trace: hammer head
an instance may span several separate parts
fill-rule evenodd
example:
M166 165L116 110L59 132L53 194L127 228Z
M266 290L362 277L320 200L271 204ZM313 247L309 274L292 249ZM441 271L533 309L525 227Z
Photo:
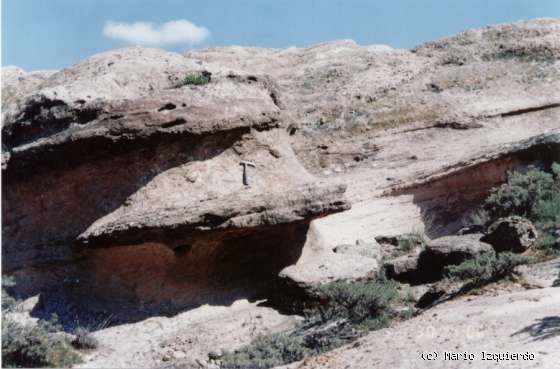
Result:
M246 166L250 166L255 167L257 166L253 163L248 161L242 161L241 160L240 165Z

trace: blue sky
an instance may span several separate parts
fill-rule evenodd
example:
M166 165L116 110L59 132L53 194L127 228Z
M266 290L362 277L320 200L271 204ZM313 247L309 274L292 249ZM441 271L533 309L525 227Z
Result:
M175 51L212 46L238 45L272 47L303 46L335 39L353 39L360 44L386 44L396 47L409 47L469 28L536 17L560 17L560 0L397 0L383 1L349 0L220 0L12 0L2 0L2 65L15 64L27 70L46 69L59 69L77 62L95 53L136 43L144 43ZM182 21L164 26L162 24L174 20ZM150 22L153 24L135 24L135 22Z

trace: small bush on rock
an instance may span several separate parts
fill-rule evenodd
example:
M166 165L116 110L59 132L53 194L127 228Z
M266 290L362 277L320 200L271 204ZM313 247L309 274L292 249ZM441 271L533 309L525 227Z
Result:
M300 360L305 357L327 351L353 340L369 330L381 328L386 325L390 317L389 313L391 302L398 297L397 283L381 277L377 280L352 282L346 281L338 281L330 283L318 288L317 293L320 297L321 302L306 312L304 321L292 331L257 338L254 342L233 353L225 355L222 359L222 369L255 369L268 368Z
M552 174L532 167L525 173L514 172L510 174L506 183L495 189L485 202L484 207L491 219L496 219L513 215L525 217L531 220L535 218L543 202L547 202L557 194L559 190L557 181Z
M13 318L13 310L18 301L10 295L5 288L14 286L15 282L11 277L2 276L2 327L1 331L2 337L2 367L69 367L81 361L79 354L72 348L69 337L62 331L62 327L57 322L56 316L50 321L39 320L36 324L22 324Z
M320 304L308 313L310 320L314 317L320 318L323 323L337 319L344 319L354 324L362 324L369 321L383 319L384 315L390 304L398 295L396 287L396 282L382 279L377 281L359 281L355 282L341 281L333 282L320 287L317 292L326 300L324 304Z
M398 246L401 251L405 253L408 253L412 251L417 247L424 247L425 243L424 238L422 234L418 232L419 233L412 233L402 236L398 238Z
M558 233L560 229L560 164L554 162L551 173L532 167L525 173L516 172L509 175L507 183L500 186L488 197L484 203L482 212L486 215L486 226L500 218L516 215L529 219L535 226L539 232L538 246L546 251L560 251L560 237Z
M90 331L86 328L82 327L77 327L74 332L74 339L72 340L72 344L75 348L80 349L93 349L97 348L99 344L96 338L91 335Z
M446 272L447 276L453 279L469 281L469 288L479 287L489 283L494 282L512 275L515 267L526 263L530 260L525 256L507 252L497 254L493 252L487 252L474 259L467 260L458 265L451 265L446 267Z
M299 337L285 333L280 333L267 336L259 336L249 345L235 352L224 355L221 367L225 369L266 369L292 362L300 360L309 354L309 349L305 347L303 339Z
M187 74L180 85L180 86L189 85L200 86L205 85L209 83L211 78L211 74L208 72L202 71L204 72L195 72Z

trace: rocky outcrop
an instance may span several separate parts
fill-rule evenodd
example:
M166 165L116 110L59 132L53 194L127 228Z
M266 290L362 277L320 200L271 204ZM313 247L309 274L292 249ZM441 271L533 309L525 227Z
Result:
M415 283L415 284L420 283L425 279L423 272L419 267L419 255L414 254L410 255L404 255L387 261L383 264L388 277L400 281L407 281Z
M179 247L185 244L190 244L211 234L215 237L222 238L253 230L261 233L263 228L272 227L277 225L309 221L315 216L348 209L343 196L345 187L325 184L295 186L278 191L274 189L265 194L253 189L232 194L229 201L221 198L182 203L176 200L170 205L166 205L166 199L154 199L154 206L146 206L146 202L142 202L142 207L136 208L131 204L110 214L107 219L103 218L94 224L78 237L78 241L87 246L108 246L122 244L140 244L149 241L163 243L172 247Z
M509 216L511 217L501 218L489 226L485 234L481 239L481 241L491 244L497 252L506 251L521 253L527 250L536 243L537 237L537 231L531 222L528 220L518 216Z
M514 272L519 275L521 280L529 287L536 288L542 288L551 287L557 285L558 275L560 267L560 258L556 258L544 262L522 265L516 267Z
M305 48L267 49L234 47L194 50L181 54L154 49L130 48L101 53L60 71L27 73L17 68L2 69L3 271L16 276L21 296L40 295L43 314L67 307L69 319L83 318L78 304L114 317L113 322L137 321L163 311L168 315L207 304L228 306L239 299L269 298L274 291L284 297L297 288L307 289L339 278L360 279L374 274L395 245L375 243L375 237L424 232L433 240L456 233L491 188L504 181L508 171L538 162L545 166L560 160L559 21L539 19L469 31L407 50L337 41ZM487 247L464 237L459 243L433 244L422 253L440 261L423 264L420 259L395 260L392 265L395 275L406 275L424 264L430 280L439 276L442 263L473 255ZM206 73L210 83L198 86L183 83L189 73ZM242 161L252 162L257 167L248 167L249 186L244 185Z
M468 259L473 259L479 256L483 253L493 251L492 246L486 243L479 241L481 234L467 234L469 235L452 236L448 236L428 241L423 249L417 253L411 253L389 260L384 263L384 268L388 277L403 282L416 285L437 281L444 277L444 270L446 266L453 265L457 265Z
M497 296L490 296L453 301L437 306L426 314L422 314L392 327L375 331L354 343L282 368L283 369L336 369L342 367L350 369L365 369L394 367L398 368L441 369L449 367L449 360L443 360L442 346L449 345L461 353L465 352L475 354L474 360L456 360L453 368L466 368L487 369L489 360L482 360L482 353L503 353L504 351L524 353L542 352L531 361L536 367L547 368L556 368L560 355L556 349L560 341L556 314L560 296L555 287L535 290L524 290ZM429 361L418 357L423 352L437 353L439 358ZM509 360L510 367L525 366L521 360L517 361ZM471 327L463 329L458 327Z
M450 236L444 237L428 242L423 253L435 264L449 265L452 264L458 264L467 259L474 258L485 252L492 251L492 247L489 244L479 241L481 235L477 234L469 234L471 235L459 236Z
M297 261L312 219L349 208L343 183L321 181L309 173L299 162L290 144L282 104L274 82L267 76L225 73L215 73L205 86L180 85L184 75L201 69L199 65L177 54L151 49L132 48L105 53L47 77L29 91L15 89L20 79L6 78L7 104L3 118L3 201L3 255L4 271L18 274L21 294L28 295L58 287L58 268L66 273L65 279L80 280L80 286L73 286L76 296L88 296L111 305L110 300L139 301L152 310L171 302L174 308L212 301L229 300L228 288L239 291L232 295L256 296L262 288L271 290L279 270ZM219 283L225 278L234 284L228 287L222 283L212 298L198 289ZM248 168L250 181L248 187L242 179L241 161L252 161L257 168ZM60 308L43 304L46 311ZM249 275L256 280L244 286Z
M362 240L357 240L355 244L345 244L336 246L333 251L338 254L354 254L376 259L380 259L382 257L380 247L377 242L367 243Z
M379 264L378 259L379 251L377 243L365 244L359 241L352 248L345 245L340 245L332 249L325 248L326 242L322 237L319 231L312 224L300 257L296 263L283 269L279 275L285 284L299 291L306 293L311 293L316 286L340 279L354 280L373 276L378 269Z

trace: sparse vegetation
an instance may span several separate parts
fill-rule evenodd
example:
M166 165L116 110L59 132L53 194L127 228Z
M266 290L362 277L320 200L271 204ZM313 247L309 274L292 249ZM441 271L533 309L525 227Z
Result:
M554 164L554 174L546 172L534 167L530 167L526 173L514 172L509 174L507 183L500 186L486 199L483 207L491 219L516 215L524 217L532 220L538 218L541 206L560 194L558 174L560 174L560 165Z
M337 281L325 285L317 289L321 302L312 308L306 311L304 322L290 332L285 332L257 338L249 345L233 353L227 354L222 358L222 369L262 369L285 364L303 359L304 357L324 352L351 341L370 330L382 328L390 321L391 303L399 296L394 282L381 277L376 280L351 282L347 281Z
M79 355L72 347L69 336L62 331L62 327L58 323L55 315L50 321L40 320L36 323L23 324L13 318L12 312L18 301L7 293L5 287L15 285L13 279L3 276L2 283L2 367L69 367L81 361Z
M412 233L401 236L398 239L398 246L400 250L404 253L408 253L412 251L417 247L424 247L425 243L424 237L421 232L415 232L417 233Z
M308 313L308 321L319 318L322 323L327 323L334 320L342 319L347 320L355 325L377 326L377 322L383 321L386 317L385 314L390 304L398 295L395 282L383 279L379 279L375 281L359 281L355 282L341 281L336 281L325 285L319 288L318 292L326 302L318 305Z
M75 348L80 349L93 349L97 348L99 344L96 338L92 336L90 331L84 327L79 327L74 330L74 339L72 340L72 344Z
M54 320L50 322L41 320L34 324L28 324L24 325L18 322L11 317L3 313L2 320L2 363L3 367L69 367L76 363L80 362L80 355L72 348L69 337L63 332L61 332L61 328Z
M182 81L181 80L180 86L189 85L200 86L205 85L209 83L211 79L211 75L209 72L203 71L201 72L193 72L186 75Z
M558 59L553 49L547 46L534 46L536 47L516 48L511 48L499 51L493 54L482 56L486 60L490 60L494 58L499 59L504 59L509 60L513 59L518 60L522 62L536 62L553 63Z
M465 261L458 265L450 265L446 267L446 273L448 277L459 280L463 280L468 282L465 289L469 289L479 287L508 277L512 275L515 267L519 265L525 264L529 261L528 257L508 252L496 254L495 252L487 252L476 258Z
M477 213L480 222L486 226L501 217L516 215L524 217L532 221L539 232L538 248L550 252L560 252L560 237L556 233L560 228L560 164L553 163L551 173L531 166L525 173L516 172L509 174L507 182L494 190L484 203L482 210Z
M302 359L310 353L305 346L303 339L292 334L282 333L265 336L259 336L249 345L231 354L226 354L222 359L222 368L233 369L266 369L287 363L297 361Z

